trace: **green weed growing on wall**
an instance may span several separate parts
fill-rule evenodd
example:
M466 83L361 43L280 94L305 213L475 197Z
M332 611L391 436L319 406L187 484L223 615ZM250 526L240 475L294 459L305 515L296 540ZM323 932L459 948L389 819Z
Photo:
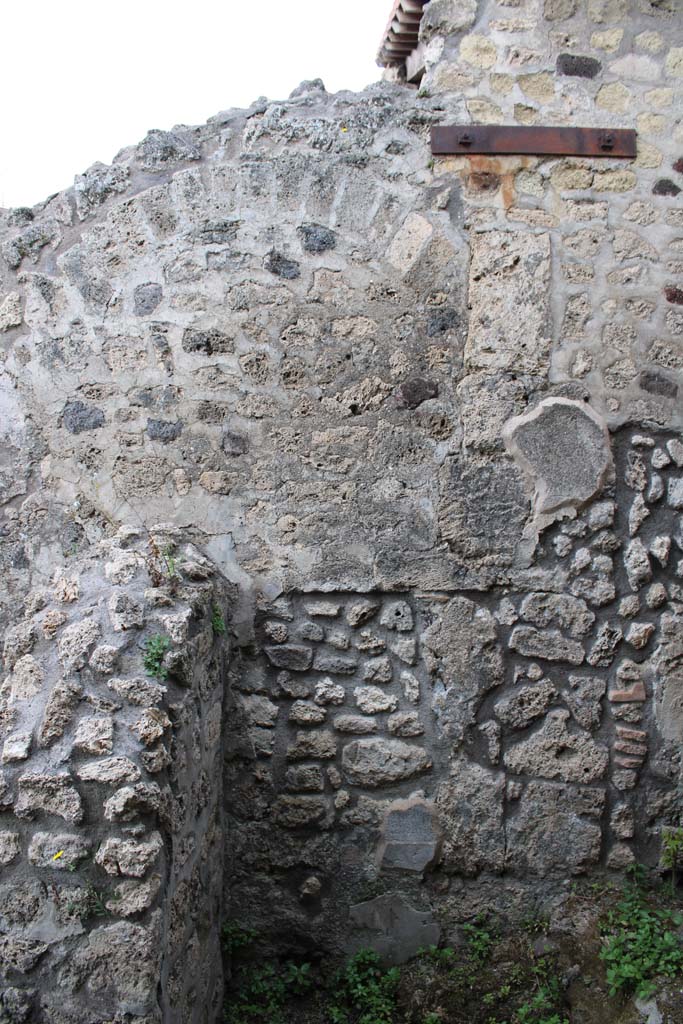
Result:
M169 638L162 634L155 634L147 639L144 646L143 663L147 675L162 679L166 679L168 674L167 670L163 664L163 660L166 653L170 648L171 642Z

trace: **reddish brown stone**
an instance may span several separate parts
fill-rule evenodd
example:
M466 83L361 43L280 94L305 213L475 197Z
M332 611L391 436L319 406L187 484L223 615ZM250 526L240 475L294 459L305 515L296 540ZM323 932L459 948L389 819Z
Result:
M647 754L647 747L643 747L637 744L621 741L623 740L617 740L614 745L615 749L623 753L633 756L642 757L644 758Z
M646 691L643 683L640 681L635 683L629 688L611 690L608 695L608 699L612 702L616 703L635 702L642 702L646 700Z
M468 185L471 190L477 192L492 192L497 190L501 184L500 179L497 175L490 172L481 171L470 174L468 180Z
M643 741L647 741L647 733L644 731L630 728L618 725L616 731L619 737L624 740Z
M683 289L673 286L665 288L664 293L668 302L676 304L683 304Z
M615 764L622 768L635 769L642 767L642 761L637 759L620 756L615 757ZM635 783L635 779L632 784L628 786L618 787L621 788L631 788Z

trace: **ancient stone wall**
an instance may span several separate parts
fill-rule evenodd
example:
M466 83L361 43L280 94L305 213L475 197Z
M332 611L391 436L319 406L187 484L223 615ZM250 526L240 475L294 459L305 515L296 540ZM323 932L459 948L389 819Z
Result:
M679 341L682 329L680 210L683 133L681 123L682 29L680 5L674 0L555 0L478 5L472 0L455 8L447 2L431 3L422 25L428 68L421 91L438 99L448 120L489 124L568 125L633 128L639 133L636 160L457 157L436 160L436 176L456 174L463 186L473 250L469 297L473 312L465 355L469 373L547 373L553 383L581 384L596 409L612 424L649 419L660 424L681 425ZM501 276L518 266L533 253L536 286L546 295L551 315L545 319L542 303L535 303L536 316L513 316L519 334L516 340L509 319L517 304L513 288L502 288Z
M328 95L320 82L305 83L286 101L224 111L203 127L157 131L34 210L0 211L0 364L3 620L7 633L2 718L5 768L0 966L9 1021L216 1020L219 1014L218 921L223 914L258 930L265 950L337 953L370 944L399 960L485 909L521 917L533 910L560 915L568 877L591 871L621 871L636 859L657 867L662 830L680 822L681 624L683 613L683 335L681 269L683 24L672 0L524 0L480 4L431 0L422 24L428 69L419 91L387 81L358 94ZM430 125L472 121L634 127L638 132L638 159L430 157ZM161 634L172 639L167 683L145 674L145 642ZM117 941L149 952L147 975L111 969L111 950ZM88 717L111 721L110 749L87 754L76 742ZM139 877L114 854L121 842L154 851ZM117 665L92 652L125 645ZM69 880L68 912L55 904L64 877ZM235 639L212 627L217 606Z
M220 1019L222 996L221 950L223 837L221 801L222 721L227 665L230 593L209 562L172 527L152 534L125 525L56 569L49 583L28 593L24 617L6 632L3 654L8 673L2 688L0 887L0 1020L14 1022L199 1021Z

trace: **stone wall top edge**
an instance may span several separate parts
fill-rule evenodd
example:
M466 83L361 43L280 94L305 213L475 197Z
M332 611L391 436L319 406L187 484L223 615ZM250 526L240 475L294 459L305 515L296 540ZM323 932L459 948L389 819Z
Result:
M321 79L303 80L287 98L258 97L247 107L228 107L207 118L206 122L198 124L177 124L167 129L151 128L140 142L125 145L118 150L109 162L97 161L83 171L74 173L74 184L51 194L31 207L0 207L0 233L21 225L32 214L31 220L49 212L60 200L74 200L77 193L83 190L88 178L113 173L120 167L139 171L140 180L132 181L119 198L126 198L156 184L164 183L170 174L204 159L212 142L225 142L225 133L231 126L243 128L252 118L261 118L268 110L276 110L283 114L299 112L314 115L323 107L338 108L364 104L382 96L405 101L415 98L415 91L398 84L385 81L372 82L360 91L344 89L330 94ZM167 156L150 154L156 166L152 167L144 152L165 147Z

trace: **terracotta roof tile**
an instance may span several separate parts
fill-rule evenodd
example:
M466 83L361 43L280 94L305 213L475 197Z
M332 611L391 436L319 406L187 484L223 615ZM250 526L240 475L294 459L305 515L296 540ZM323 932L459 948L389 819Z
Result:
M377 62L382 66L393 66L402 64L417 46L419 30L423 9L429 0L395 0L391 15L378 53Z

